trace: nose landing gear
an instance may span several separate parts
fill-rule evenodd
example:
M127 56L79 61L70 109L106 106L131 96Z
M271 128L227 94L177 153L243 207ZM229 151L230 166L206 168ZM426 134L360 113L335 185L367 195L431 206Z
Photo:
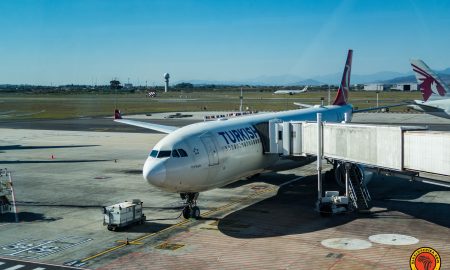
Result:
M181 193L180 196L185 201L184 203L185 205L182 211L182 216L186 219L192 218L199 219L200 217L200 210L198 206L196 206L196 202L199 195L199 193Z

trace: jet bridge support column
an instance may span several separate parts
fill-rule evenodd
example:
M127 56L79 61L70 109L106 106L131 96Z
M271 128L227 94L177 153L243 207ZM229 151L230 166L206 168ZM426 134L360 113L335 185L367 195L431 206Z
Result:
M321 113L317 113L317 161L317 165L318 185L318 201L320 205L320 203L322 196L322 153L323 153L322 149L323 145L322 140L322 134L323 130L322 121L322 115Z
M15 195L12 179L11 174L11 172L7 171L6 173L8 177L10 189L11 189L12 203L13 209L15 216L15 222L17 223L19 222L17 209Z

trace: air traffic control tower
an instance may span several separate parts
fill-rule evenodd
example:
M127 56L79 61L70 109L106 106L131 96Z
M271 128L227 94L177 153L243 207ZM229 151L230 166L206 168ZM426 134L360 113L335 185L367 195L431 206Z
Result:
M169 84L169 80L170 76L169 73L165 73L164 75L165 83L165 92L169 91L168 90Z

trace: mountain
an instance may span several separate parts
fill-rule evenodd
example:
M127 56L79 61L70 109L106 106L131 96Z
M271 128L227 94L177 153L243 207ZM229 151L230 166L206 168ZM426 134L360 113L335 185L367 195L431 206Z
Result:
M325 83L312 79L306 79L304 80L299 81L289 84L292 85L302 85L317 86L325 84Z
M376 82L378 83L387 84L391 84L408 83L415 83L417 82L415 76L413 75L410 75L406 76L401 76L394 78L386 80L382 80Z
M300 76L288 74L284 74L286 75L279 75L271 76L265 75L246 80L244 81L248 84L257 83L255 84L264 85L292 85L294 82L304 80L304 78Z
M330 84L338 85L341 79L342 73L334 73L331 74L316 76L309 78L302 78L304 77L289 74L269 76L270 75L264 75L249 79L233 81L205 80L188 80L175 82L175 84L182 82L188 82L197 85L249 85L272 86L312 85L315 86L317 85ZM351 74L351 84L380 83L390 84L401 83L414 83L416 80L412 72L404 73L389 71L383 71L370 74ZM447 83L450 83L450 68L448 68L437 72L442 79Z
M448 68L447 68L441 71L438 71L438 73L447 74L445 75L450 75L450 67Z
M379 81L379 83L388 84L408 83L417 83L417 81L414 75L410 75L412 76L406 76L394 78L389 80ZM450 74L446 74L438 73L438 75L444 82L445 83L450 85Z

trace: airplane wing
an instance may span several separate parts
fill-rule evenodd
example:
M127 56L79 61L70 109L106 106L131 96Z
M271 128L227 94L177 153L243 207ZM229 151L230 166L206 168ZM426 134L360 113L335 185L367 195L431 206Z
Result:
M314 107L314 105L306 104L295 102L293 104L298 106L301 107L307 108Z
M389 108L394 107L402 106L406 106L412 103L401 103L403 104L399 104L384 106L374 107L363 109L353 110L353 113L359 113L364 112L377 110Z
M170 126L155 124L144 122L131 120L123 119L116 119L113 121L129 125L136 126L143 128L157 131L165 133L170 133L178 129L178 127Z
M115 112L115 117L114 121L117 122L129 125L136 126L143 128L157 131L168 134L178 129L178 127L155 124L146 122L137 121L133 120L123 119L122 118L120 111L116 109Z

